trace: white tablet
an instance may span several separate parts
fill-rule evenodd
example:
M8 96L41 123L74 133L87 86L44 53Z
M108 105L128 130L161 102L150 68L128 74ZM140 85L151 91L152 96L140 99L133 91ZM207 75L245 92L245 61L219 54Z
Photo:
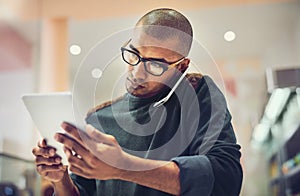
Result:
M69 122L77 127L82 130L85 128L84 119L75 118L75 111L73 105L73 100L71 92L60 92L58 93L49 93L41 94L43 93L26 94L21 97L35 125L41 136L47 139L48 145L54 146L57 150L57 152L62 158L63 164L67 164L67 160L62 148L62 144L61 144L54 139L54 134L57 132L62 132L63 130L60 126L63 121Z

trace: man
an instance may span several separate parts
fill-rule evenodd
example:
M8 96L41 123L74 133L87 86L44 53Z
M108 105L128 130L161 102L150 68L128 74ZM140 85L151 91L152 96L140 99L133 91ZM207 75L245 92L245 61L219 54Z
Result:
M226 106L225 98L209 77L198 74L190 74L184 77L190 61L187 57L192 43L192 29L188 20L180 13L171 9L157 9L149 12L140 19L135 28L134 36L121 47L122 58L128 65L128 73L125 86L128 92L121 98L112 102L101 105L88 114L86 120L88 124L84 133L71 125L66 123L61 124L66 134L59 133L55 134L55 139L64 145L64 150L68 158L70 175L66 167L61 164L61 158L56 153L55 149L47 145L45 140L40 141L33 151L36 158L37 171L45 178L52 182L56 195L158 195L239 195L242 179L242 171L240 163L240 147L236 142L235 136L230 122L231 118Z

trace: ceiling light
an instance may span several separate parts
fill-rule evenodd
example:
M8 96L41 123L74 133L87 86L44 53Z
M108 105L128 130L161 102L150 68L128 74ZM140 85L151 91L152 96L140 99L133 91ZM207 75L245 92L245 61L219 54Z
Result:
M227 31L224 35L224 39L229 42L233 41L236 37L236 34L232 31Z
M100 69L96 68L94 69L93 69L91 73L93 78L99 79L102 75L102 71Z
M73 44L75 45L71 45L70 48L70 53L73 55L79 55L81 52L81 47L77 45Z

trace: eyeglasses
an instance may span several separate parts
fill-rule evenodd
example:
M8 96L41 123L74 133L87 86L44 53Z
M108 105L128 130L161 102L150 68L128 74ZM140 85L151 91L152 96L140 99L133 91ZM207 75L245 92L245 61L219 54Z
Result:
M137 65L141 62L143 62L145 70L149 73L155 76L160 76L166 71L172 67L176 66L177 65L185 59L185 57L182 58L174 62L169 62L163 59L149 58L144 58L140 56L137 52L130 50L124 47L132 40L130 40L124 44L121 48L122 56L123 60L128 64L132 66L136 66Z

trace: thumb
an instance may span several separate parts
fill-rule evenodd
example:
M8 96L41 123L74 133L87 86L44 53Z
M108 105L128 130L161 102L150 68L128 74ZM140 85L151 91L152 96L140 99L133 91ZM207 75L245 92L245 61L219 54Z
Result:
M45 138L42 138L38 143L38 147L42 148L47 147L47 142Z

